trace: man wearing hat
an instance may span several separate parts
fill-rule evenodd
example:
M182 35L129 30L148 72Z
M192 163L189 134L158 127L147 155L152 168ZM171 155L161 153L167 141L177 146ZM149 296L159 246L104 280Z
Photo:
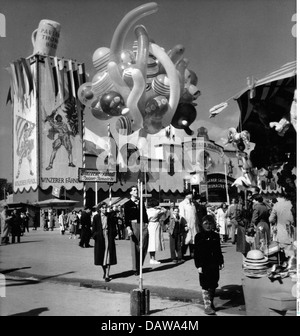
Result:
M124 210L125 224L127 231L128 235L130 238L131 247L132 265L132 269L137 276L140 270L140 214L140 201L138 197L138 190L137 186L130 187L130 199L124 205ZM148 244L148 218L146 209L144 203L142 211L143 215L142 232L142 244L143 242L142 251L142 265L147 254Z
M84 247L88 248L93 246L89 244L91 236L91 208L89 207L85 207L83 212L82 213L80 221L81 221L81 237L80 241L79 246L83 248Z
M187 191L185 194L185 199L181 202L179 204L179 213L181 217L185 220L185 228L186 232L184 244L183 249L183 255L186 253L188 246L189 248L190 255L193 259L194 255L194 240L195 236L199 231L199 219L198 219L196 207L192 197L192 191Z

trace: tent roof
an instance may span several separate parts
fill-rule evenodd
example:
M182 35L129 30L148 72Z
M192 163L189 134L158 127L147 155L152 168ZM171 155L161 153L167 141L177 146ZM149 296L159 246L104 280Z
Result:
M256 87L276 81L283 80L283 79L291 77L296 76L297 72L297 61L293 61L283 65L278 69L272 72L263 78L260 79L256 81L255 86ZM236 100L246 92L249 91L249 86L238 93L235 97Z
M58 208L67 207L71 207L78 203L80 201L70 200L62 200L53 198L53 199L44 200L44 201L37 202L33 205L35 205L39 207L43 207L45 208L50 207L54 208L54 207Z

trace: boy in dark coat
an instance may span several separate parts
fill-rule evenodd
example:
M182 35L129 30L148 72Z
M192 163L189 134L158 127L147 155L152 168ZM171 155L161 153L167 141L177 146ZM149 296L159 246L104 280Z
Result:
M210 215L203 216L202 224L200 232L195 235L195 246L194 261L199 273L199 280L202 292L204 302L205 312L208 315L215 315L215 309L213 303L213 299L215 295L215 291L218 286L219 276L219 272L224 266L224 261L221 249L219 234L213 230L216 225L215 222L214 217Z
M179 212L179 208L175 206L170 216L168 228L170 249L171 258L174 263L181 263L183 262L182 258L183 252L182 254L183 239L185 231L185 224L186 222L183 217L180 217ZM177 253L177 258L176 256Z

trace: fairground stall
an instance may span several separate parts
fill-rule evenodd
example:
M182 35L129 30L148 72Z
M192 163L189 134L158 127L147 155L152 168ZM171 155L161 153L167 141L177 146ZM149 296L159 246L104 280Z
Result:
M282 244L277 242L276 233L265 246L257 246L249 251L243 262L244 275L243 279L243 286L247 315L296 315L297 275L296 258L297 254L296 215L296 180L297 176L296 165L297 158L296 147L297 134L296 117L296 61L284 65L280 68L261 79L252 82L235 97L240 109L240 120L237 128L231 128L228 132L228 141L236 147L236 155L240 158L243 175L235 180L234 185L247 196L259 191L266 201L279 197L284 193L292 205L291 212L291 218L287 227L288 243ZM254 143L254 148L250 150L249 142ZM251 244L251 236L246 237Z

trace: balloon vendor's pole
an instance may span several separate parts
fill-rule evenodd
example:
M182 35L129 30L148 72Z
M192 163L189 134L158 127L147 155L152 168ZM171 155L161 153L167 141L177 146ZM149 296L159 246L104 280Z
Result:
M140 182L140 186L139 190L140 194L140 252L139 250L140 256L140 263L139 288L142 293L143 289L143 282L142 273L143 255L143 182Z
M99 183L95 182L95 206L97 206L98 202L98 184Z
M225 173L224 171L225 179L225 183L226 193L226 197L228 205L230 204L229 195L228 188L227 173L226 165L226 161L224 159L224 165Z

